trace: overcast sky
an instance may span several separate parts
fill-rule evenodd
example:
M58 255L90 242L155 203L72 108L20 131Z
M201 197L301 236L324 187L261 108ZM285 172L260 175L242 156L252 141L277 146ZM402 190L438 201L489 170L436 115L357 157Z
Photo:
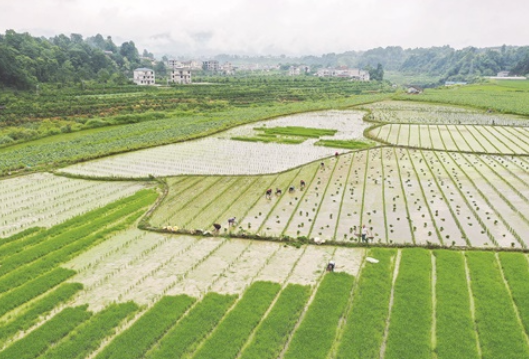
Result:
M377 47L398 46L408 48L450 45L456 48L471 46L481 47L506 45L529 45L529 0L273 0L23 0L0 0L0 31L12 29L18 32L28 32L35 36L78 33L88 37L99 33L105 37L111 36L117 45L130 40L134 41L140 52L147 49L159 57L163 55L182 56L214 55L221 53L245 55L320 55L331 52L339 53L350 50L365 50Z

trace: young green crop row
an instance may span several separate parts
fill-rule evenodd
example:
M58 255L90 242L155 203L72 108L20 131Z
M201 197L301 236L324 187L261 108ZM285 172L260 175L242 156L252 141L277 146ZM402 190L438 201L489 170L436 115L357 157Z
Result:
M50 270L57 270L57 266L67 261L93 245L103 240L113 233L134 222L143 213L141 209L154 201L156 194L151 191L145 191L128 198L131 202L120 201L121 208L114 205L109 205L106 212L101 210L96 210L97 217L92 213L85 215L87 225L72 228L54 237L49 238L44 237L39 243L32 246L23 247L25 250L4 259L0 268L0 294L20 286L27 285L28 281L34 280ZM66 278L73 275L70 270ZM37 288L31 288L33 292ZM57 243L63 244L58 247Z
M124 359L141 358L151 346L155 344L169 329L174 322L179 319L182 315L193 303L194 299L184 295L172 297L168 296L164 297L151 308L148 312L143 315L127 330L119 335L95 357L98 359L105 359L109 358Z
M145 207L153 203L157 195L153 190L139 192L132 196L73 219L48 230L30 230L10 238L0 248L6 249L1 260L0 293L0 317L12 311L15 316L11 315L0 324L0 342L4 342L18 332L26 330L37 323L42 316L48 313L58 305L65 302L83 287L78 283L60 284L74 275L75 271L59 267L62 264L94 245L106 239L109 235L129 226L143 214Z
M92 314L82 307L67 308L0 352L0 358L82 358L97 350L105 338L108 342L94 358L146 358L150 359L179 358L301 358L381 358L422 358L435 356L439 358L521 358L529 356L529 348L524 328L528 326L529 261L523 253L463 252L442 250L408 249L373 249L366 255L378 259L378 263L366 262L357 282L349 275L342 273L327 273L316 288L289 284L283 290L278 283L254 282L240 298L210 293L199 301L184 295L164 298L132 319L138 308L133 302L109 306L100 313ZM32 327L44 315L76 293L81 287L75 284L64 284L42 297L0 326L0 342L4 342L17 333ZM22 288L38 287L38 283L27 284L0 296L0 309L24 296ZM128 328L114 336L116 329L127 318L133 322ZM42 281L46 274L36 279Z
M63 341L41 356L42 359L82 359L87 357L87 355L96 350L104 339L112 334L117 326L124 320L138 310L138 306L131 302L119 304L112 304L100 312L94 315L85 323L80 326Z
M66 233L66 236L71 230L90 225L94 221L126 205L130 202L143 198L146 194L143 190L131 196L127 197L109 204L103 207L75 217L68 220L49 229L43 230L30 229L10 237L4 239L0 241L0 262L3 257L13 256L26 248Z
M44 324L21 339L15 342L4 350L0 352L0 359L32 359L38 357L54 345L59 342L71 332L71 331L89 318L91 314L86 310L86 306L82 307L67 308L62 311Z
M18 332L26 330L37 323L40 317L46 315L55 307L67 301L82 289L82 285L77 283L65 283L60 285L57 289L49 291L49 292L25 310L18 314L15 318L0 325L0 344L14 335Z
M100 231L105 230L105 226L118 221L144 207L148 204L152 203L157 194L149 190L149 192L142 192L128 198L128 202L122 201L118 206L112 205L106 211L102 211L101 216L95 217L90 212L87 216L85 224L56 236L55 237L47 238L43 241L30 247L25 246L23 251L13 254L1 261L0 273L0 277L22 266L60 250L66 248L81 239L90 236L94 236Z

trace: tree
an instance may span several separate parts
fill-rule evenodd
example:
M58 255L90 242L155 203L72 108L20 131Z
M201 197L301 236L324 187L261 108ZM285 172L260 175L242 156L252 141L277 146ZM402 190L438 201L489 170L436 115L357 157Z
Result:
M370 76L370 80L375 81L383 81L384 71L382 65L379 63L378 63L376 68L370 67L372 66L367 66L366 69L369 73Z

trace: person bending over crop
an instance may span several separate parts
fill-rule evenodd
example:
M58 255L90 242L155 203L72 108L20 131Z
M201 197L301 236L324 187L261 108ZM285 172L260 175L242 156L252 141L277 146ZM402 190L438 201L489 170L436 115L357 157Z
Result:
M300 183L300 190L303 190L304 189L306 184L304 180L301 180Z
M266 197L267 199L271 199L272 191L272 189L268 189L266 192Z
M228 221L228 226L231 227L235 226L236 224L236 217L231 217L233 218L229 218Z
M282 190L278 188L276 188L275 194L276 196L280 196L282 194Z
M213 233L216 234L218 234L222 226L220 224L216 223L213 224L214 229Z

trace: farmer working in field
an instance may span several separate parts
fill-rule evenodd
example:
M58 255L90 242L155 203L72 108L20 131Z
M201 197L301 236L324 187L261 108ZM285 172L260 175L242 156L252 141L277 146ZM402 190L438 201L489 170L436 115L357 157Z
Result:
M367 242L367 238L368 230L366 226L365 225L365 224L362 226L361 237L362 242Z

